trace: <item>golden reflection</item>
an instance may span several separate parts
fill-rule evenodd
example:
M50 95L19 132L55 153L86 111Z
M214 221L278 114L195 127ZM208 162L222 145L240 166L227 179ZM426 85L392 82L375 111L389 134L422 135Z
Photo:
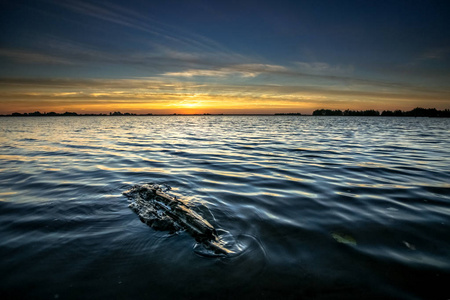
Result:
M13 191L4 191L0 192L0 197L3 196L8 196L17 194L19 192Z
M292 181L299 182L306 181L306 179L299 178L286 175L280 175L282 176L286 179Z
M408 189L408 187L406 186L401 185L397 184L379 184L361 183L349 183L349 186L357 187L370 188L387 188L404 189Z
M275 193L271 192L263 192L262 194L267 196L278 197L282 197L282 195L280 194Z
M95 165L95 168L102 170L111 171L128 171L140 173L138 172L150 172L165 173L169 173L171 172L164 169L149 167L136 168L122 167L108 167L104 165Z
M301 195L307 198L316 198L319 196L315 193L312 193L304 191L299 190L294 192L294 193Z
M249 176L251 174L246 173L242 173L227 171L216 171L216 174L218 174L225 177L230 177L245 178Z
M37 159L34 157L30 157L19 155L1 155L0 153L0 160L11 161L24 161L29 162L34 161Z
M218 185L225 185L224 182L217 181L209 179L204 179L203 182L208 183L210 183ZM243 186L246 184L242 183L230 182L226 182L226 186ZM215 190L211 190L209 191L213 191ZM207 190L206 188L205 190Z

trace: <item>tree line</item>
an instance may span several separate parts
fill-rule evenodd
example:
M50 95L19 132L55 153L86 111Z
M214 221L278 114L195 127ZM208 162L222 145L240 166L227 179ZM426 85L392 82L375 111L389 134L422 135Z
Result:
M50 112L46 112L42 113L38 111L34 111L36 112L28 113L21 113L15 112L8 116L107 116L108 114L101 113L97 114L92 114L94 113L88 114L79 114L75 112L66 112L62 113ZM110 111L109 116L133 116L137 114L131 113L122 113L118 111L116 112L111 112Z
M420 108L418 107L410 111L406 111L396 110L395 111L385 110L380 113L379 111L375 110L360 110L362 111L348 109L344 111L340 110L320 109L314 111L312 116L398 116L421 117L450 117L450 109L440 110L435 109L437 108Z

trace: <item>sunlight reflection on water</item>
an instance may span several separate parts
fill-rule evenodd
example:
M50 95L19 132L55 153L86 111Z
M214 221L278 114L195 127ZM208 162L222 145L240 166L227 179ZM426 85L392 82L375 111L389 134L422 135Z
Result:
M65 298L82 298L88 294L94 298L152 296L156 298L207 297L227 298L226 289L232 289L243 297L258 298L278 298L282 296L294 298L428 298L421 285L446 298L445 283L450 280L450 267L448 258L450 223L450 120L421 118L301 117L293 116L154 116L150 117L90 117L0 118L1 163L0 222L0 254L11 259L0 262L0 271L8 276L0 285L0 291L12 296L50 298L57 294ZM165 183L171 186L173 194L189 203L212 224L248 246L248 250L236 258L206 259L194 254L195 241L184 232L174 235L149 229L129 209L121 193L132 185L147 182Z

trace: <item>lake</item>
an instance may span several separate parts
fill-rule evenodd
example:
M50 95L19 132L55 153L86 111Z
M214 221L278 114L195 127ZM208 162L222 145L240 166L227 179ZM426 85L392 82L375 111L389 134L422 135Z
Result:
M0 292L2 299L230 299L450 299L450 119L424 118L269 116L147 116L109 117L0 117L0 257ZM168 193L181 199L231 241L237 250L233 255L217 256L203 255L194 239L185 231L171 232L150 228L128 207L131 200L122 194L135 184L156 183L172 188Z

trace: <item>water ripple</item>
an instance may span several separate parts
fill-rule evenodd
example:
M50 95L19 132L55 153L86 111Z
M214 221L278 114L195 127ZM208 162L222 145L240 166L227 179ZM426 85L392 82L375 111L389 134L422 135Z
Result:
M447 296L445 288L450 276L448 253L450 225L450 120L421 118L322 118L286 116L237 116L155 117L1 118L0 189L0 256L9 258L0 262L0 271L8 276L0 285L2 292L21 298L84 298L87 294L94 298L131 298L154 295L158 298L209 297L227 298L230 289L244 297L278 298L282 295L293 298L378 298L405 299L430 298L420 286L425 286L443 299ZM121 192L132 185L151 181L166 183L173 187L173 194L202 209L198 212L222 230L224 240L240 249L239 255L226 258L207 258L197 255L190 236L181 232L175 236L147 228L129 209Z

